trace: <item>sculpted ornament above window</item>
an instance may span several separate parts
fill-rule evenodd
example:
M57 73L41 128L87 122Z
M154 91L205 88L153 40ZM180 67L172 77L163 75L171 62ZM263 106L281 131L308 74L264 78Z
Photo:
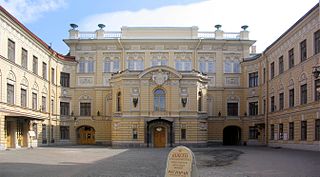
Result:
M168 74L163 72L160 70L157 72L153 73L152 78L153 81L158 85L163 85L168 79Z

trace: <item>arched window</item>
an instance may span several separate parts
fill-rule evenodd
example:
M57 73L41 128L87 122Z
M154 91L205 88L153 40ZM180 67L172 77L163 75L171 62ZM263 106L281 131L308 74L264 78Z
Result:
M117 110L116 108L117 112L120 112L121 110L121 92L118 92L117 97L116 101L117 100L116 106L117 104Z
M202 92L199 92L198 95L198 111L202 111Z
M158 89L154 91L154 111L165 111L165 94L164 90L160 89Z

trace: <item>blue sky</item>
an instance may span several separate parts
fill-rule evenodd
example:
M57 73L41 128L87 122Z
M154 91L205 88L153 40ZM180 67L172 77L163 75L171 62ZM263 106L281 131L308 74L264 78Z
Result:
M60 53L65 54L68 52L68 48L62 40L68 37L69 23L75 23L79 25L79 30L90 31L95 31L97 28L97 24L102 23L106 25L106 30L119 31L121 26L199 26L199 31L214 31L214 25L221 24L224 31L229 32L239 32L242 25L249 25L250 39L257 40L257 50L261 52L319 1L317 0L294 0L288 1L270 0L266 1L250 0L201 0L116 0L12 0L0 0L0 4L3 6L34 33L47 43L52 43L52 47Z

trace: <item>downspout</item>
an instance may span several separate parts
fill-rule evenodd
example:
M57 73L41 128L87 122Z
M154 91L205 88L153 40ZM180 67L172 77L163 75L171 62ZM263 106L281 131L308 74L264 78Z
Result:
M202 41L202 40L200 37L199 40L197 44L197 45L194 50L194 54L193 61L194 65L193 69L196 70L197 70L196 67L197 55L197 51L199 46ZM199 135L199 119L197 122L197 132L196 141L198 145ZM198 94L198 91L197 92Z
M124 48L121 42L121 38L117 38L118 43L120 46L122 50L121 57L121 70L123 71L125 67L124 64L125 66L124 61Z
M268 127L269 123L268 119L269 107L269 78L268 80L269 76L269 66L268 59L266 56L266 64L265 68L266 68L265 80L266 94L266 99L265 97L266 102L265 119L265 142L267 146L269 142L269 125Z

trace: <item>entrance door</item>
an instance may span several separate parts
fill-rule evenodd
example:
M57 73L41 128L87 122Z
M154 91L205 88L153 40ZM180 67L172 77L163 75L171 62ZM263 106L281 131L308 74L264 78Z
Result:
M81 127L78 129L79 133L79 143L82 144L95 144L95 132L94 128L87 126L83 126L85 127Z
M157 148L161 148L166 146L166 137L165 128L161 127L157 127L155 128L154 129L154 147Z
M223 144L226 145L239 145L241 140L241 129L239 127L235 126L227 126L229 127L225 127L223 131Z

